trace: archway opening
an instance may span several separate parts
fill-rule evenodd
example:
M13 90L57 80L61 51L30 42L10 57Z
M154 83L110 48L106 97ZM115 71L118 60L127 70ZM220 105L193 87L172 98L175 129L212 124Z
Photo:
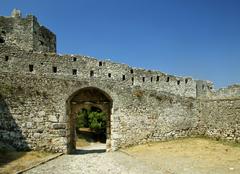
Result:
M110 121L112 104L112 100L110 96L105 92L97 88L93 87L87 87L80 90L73 94L69 101L69 128L70 132L69 137L68 152L73 153L80 149L81 149L85 146L96 143L101 143L105 150L109 150L111 148L110 141L110 134L111 130Z
M95 106L90 106L93 105L88 103L82 105L83 108L77 113L76 118L76 133L77 137L76 142L76 147L81 147L90 145L92 143L106 143L106 131L107 113L102 111L101 109Z

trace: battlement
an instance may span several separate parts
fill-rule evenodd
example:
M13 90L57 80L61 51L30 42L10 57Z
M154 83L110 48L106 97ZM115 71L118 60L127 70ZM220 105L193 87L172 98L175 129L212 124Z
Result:
M42 52L56 52L56 37L54 33L49 30L45 27L40 25L38 22L36 17L32 15L27 15L26 17L22 17L20 10L13 9L11 16L0 16L0 44L14 45L18 47L27 51Z
M0 49L0 68L2 72L9 72L27 74L62 79L75 79L79 81L85 80L90 81L104 81L108 83L120 85L124 87L141 87L141 90L151 90L167 92L177 95L196 98L196 81L189 77L179 77L163 73L159 71L145 70L131 67L125 64L115 63L108 60L100 60L86 56L74 55L61 55L49 53L31 53L21 50L16 47L2 46Z
M0 17L0 48L1 52L0 54L1 70L5 71L21 73L30 73L34 75L43 75L56 78L77 79L79 80L86 79L104 80L117 83L122 85L134 87L138 86L145 89L167 92L172 94L189 97L206 97L210 95L212 90L212 83L207 81L195 80L189 77L179 77L163 73L158 71L146 70L137 68L133 68L123 64L115 63L107 60L103 61L93 58L77 55L66 55L62 56L51 53L56 53L56 37L53 33L43 26L39 24L36 17L32 15L28 15L24 18L19 10L14 9L10 17ZM33 51L35 53L30 53L29 51Z

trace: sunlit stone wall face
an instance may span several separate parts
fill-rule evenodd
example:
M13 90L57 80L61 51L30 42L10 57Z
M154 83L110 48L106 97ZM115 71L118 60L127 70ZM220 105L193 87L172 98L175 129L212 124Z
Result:
M50 39L45 46L37 43L37 39L43 41L37 34L41 33L40 25L31 26L35 17L29 17L23 20L17 15L13 17L5 18L0 17L1 28L0 49L0 140L10 144L19 149L29 149L68 153L72 142L74 119L71 119L71 99L76 92L84 88L91 88L98 89L108 96L111 105L109 113L109 124L107 145L109 150L116 150L120 148L137 144L191 136L202 135L218 138L239 141L240 112L239 107L240 87L236 86L215 92L212 89L212 82L197 80L187 77L178 77L155 71L133 68L127 65L78 55L59 55L55 53L54 36L49 35ZM7 24L5 20L9 20L9 24L26 20L26 24L17 27L19 32L7 31ZM30 26L25 30L33 28L37 31L34 36L22 33L25 26ZM18 39L22 40L21 36L25 38L21 45ZM46 30L42 27L44 36L49 34L44 34Z
M110 150L115 150L119 148L150 141L156 141L186 136L190 135L196 128L197 114L195 114L196 82L190 78L180 78L164 74L160 72L135 69L128 66L107 61L100 61L96 59L83 56L64 55L62 56L50 53L44 53L28 52L17 47L13 46L8 46L4 44L0 46L0 66L1 76L0 93L8 109L8 118L2 117L5 121L10 120L14 121L15 128L10 130L7 124L2 124L2 137L9 137L6 141L11 142L15 139L21 139L25 146L16 144L16 148L25 148L61 152L67 152L70 141L70 122L68 100L74 93L82 88L89 87L94 87L103 91L112 98L112 106L110 120L110 137L108 141ZM18 130L19 135L15 135L15 130Z
M49 30L45 27L40 25L38 22L36 17L32 15L27 15L26 17L22 17L19 13L15 13L13 10L13 14L10 16L4 17L6 16L0 16L0 44L3 43L9 45L13 45L17 46L22 49L27 51L44 52L56 52L56 37L54 33Z

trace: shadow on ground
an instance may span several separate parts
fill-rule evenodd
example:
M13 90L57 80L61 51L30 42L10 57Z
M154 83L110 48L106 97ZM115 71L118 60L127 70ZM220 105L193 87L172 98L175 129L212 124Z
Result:
M95 142L106 143L106 135L104 133L100 134L97 134L89 128L79 128L81 129L77 130L77 135L78 139L80 139L85 140L85 141L90 143Z
M0 149L0 169L3 168L3 167L11 162L16 160L20 158L26 154L26 152L18 152L14 150L8 149L2 149L4 148Z
M78 138L76 142L76 149L73 153L72 155L79 155L97 153L102 153L106 152L106 139L105 135L96 134L93 130L92 132L89 128L79 128L81 129L77 130L77 134Z
M79 149L75 150L74 154L70 154L73 155L81 155L85 154L100 153L105 153L106 151L106 149L94 149L88 150L82 149Z

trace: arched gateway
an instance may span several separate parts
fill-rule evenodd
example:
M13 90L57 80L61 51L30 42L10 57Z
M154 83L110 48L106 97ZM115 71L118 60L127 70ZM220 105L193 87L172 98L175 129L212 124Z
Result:
M68 121L68 128L69 130L68 135L69 133L68 139L69 137L68 144L68 153L73 153L76 149L76 122L77 122L76 118L78 113L83 109L87 109L93 107L99 108L100 109L105 113L107 114L106 123L106 150L109 150L111 147L110 139L111 133L111 110L113 102L112 99L107 93L100 89L95 87L86 87L79 90L70 96L67 102L67 113L69 118Z
M240 86L236 85L217 91L212 90L213 85L210 81L197 80L187 77L175 76L157 71L134 68L125 64L116 63L108 60L99 60L91 57L78 55L57 55L56 50L56 35L37 22L37 17L30 15L23 17L16 15L4 17L0 16L1 35L0 42L0 141L11 144L18 150L27 149L69 153L75 149L75 139L76 115L82 108L96 107L107 113L107 150L113 151L125 147L148 142L166 140L181 137L185 137L198 135L230 140L240 143L240 135L239 131L240 123Z

